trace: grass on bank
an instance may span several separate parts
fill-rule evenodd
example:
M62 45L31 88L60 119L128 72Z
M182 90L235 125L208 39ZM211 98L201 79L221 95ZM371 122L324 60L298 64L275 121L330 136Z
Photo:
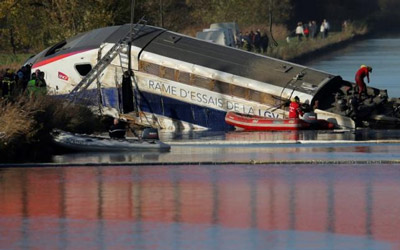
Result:
M11 99L4 99L0 101L0 162L7 160L21 160L25 158L35 159L37 155L43 154L46 150L51 150L51 141L50 132L55 128L78 133L90 133L103 130L104 128L101 118L95 115L92 111L85 107L69 103L53 97L44 95L29 97L25 95L21 95Z
M0 72L5 70L8 68L9 68L15 71L19 69L23 63L33 54L16 54L16 55L8 53L0 53Z

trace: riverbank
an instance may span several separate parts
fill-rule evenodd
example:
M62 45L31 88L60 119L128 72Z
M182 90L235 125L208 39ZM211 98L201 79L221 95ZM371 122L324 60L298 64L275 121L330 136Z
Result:
M281 40L278 46L270 48L266 55L280 59L297 63L303 63L309 60L324 54L348 45L356 41L366 38L371 33L366 25L361 25L349 24L343 31L330 32L327 38L322 38L318 36L314 39L310 38L304 38L300 41L295 37L288 37L283 43Z
M358 41L364 40L372 35L369 33L364 34L355 34L351 36L341 40L339 40L333 43L329 43L324 45L323 47L317 48L313 50L293 57L287 60L298 64L304 64L317 58L325 55L328 53L344 48Z
M88 108L57 99L50 96L41 95L29 97L25 95L21 95L11 98L0 100L0 162L22 162L27 160L34 161L46 161L46 157L50 156L54 149L50 132L56 128L79 133L92 133L103 129L103 119L95 115Z
M21 66L32 54L22 53L13 54L6 52L0 52L0 73L3 71L7 70L5 69L10 69L14 71L17 71Z

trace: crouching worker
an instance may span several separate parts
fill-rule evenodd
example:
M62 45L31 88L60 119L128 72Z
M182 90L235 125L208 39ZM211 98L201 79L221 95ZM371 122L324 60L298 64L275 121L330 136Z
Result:
M290 104L289 109L289 118L299 118L299 116L303 116L303 112L300 106L300 100L298 96L295 96L293 100Z
M364 94L365 94L366 97L368 97L366 83L365 85L364 79L366 76L368 83L370 82L369 75L371 72L372 74L372 67L364 65L361 65L360 69L356 72L355 80L358 88L358 96L359 100L361 99L361 95Z
M124 139L125 137L126 129L124 125L118 120L120 119L114 118L113 123L110 127L109 132L109 134L110 138L117 139Z

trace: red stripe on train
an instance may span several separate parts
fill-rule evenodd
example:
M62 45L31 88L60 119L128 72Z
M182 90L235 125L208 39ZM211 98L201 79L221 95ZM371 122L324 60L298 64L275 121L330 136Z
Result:
M53 57L36 63L32 66L32 69L49 64L50 63L63 59L67 57L81 53L88 51L88 49L86 50L82 50L68 53Z

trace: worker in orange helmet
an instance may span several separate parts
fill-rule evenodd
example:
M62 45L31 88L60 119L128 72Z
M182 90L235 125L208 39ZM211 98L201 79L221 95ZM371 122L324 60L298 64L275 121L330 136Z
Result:
M356 72L355 79L358 89L359 99L361 99L361 96L363 92L367 97L367 90L366 85L364 81L364 78L367 77L368 83L370 82L369 75L370 71L372 74L372 67L364 65L361 65L360 69Z

